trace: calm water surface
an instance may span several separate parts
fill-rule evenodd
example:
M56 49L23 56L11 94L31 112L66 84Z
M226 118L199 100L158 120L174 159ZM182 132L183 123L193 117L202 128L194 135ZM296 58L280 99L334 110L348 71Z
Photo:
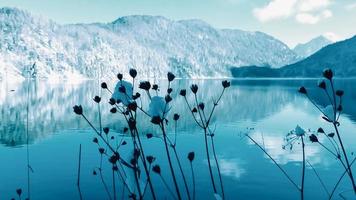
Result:
M93 169L99 166L100 157L96 145L91 142L94 134L84 120L73 114L72 107L76 104L83 105L85 113L94 124L98 124L97 106L91 99L96 95L102 95L104 103L110 97L100 89L97 81L89 81L78 84L65 83L59 84L32 81L20 83L0 82L0 199L10 199L15 196L17 188L23 188L25 197L27 192L26 143L26 131L28 126L29 136L30 164L33 170L31 176L31 199L79 199L76 186L79 143L82 145L82 161L81 184L84 199L103 199L107 197L99 176L92 176ZM320 127L332 132L331 126L323 121L319 112L302 96L296 92L300 85L306 85L314 95L312 97L321 105L327 105L326 99L316 86L316 80L233 80L232 84L219 105L213 123L215 130L216 147L224 182L227 199L298 199L300 194L278 169L261 151L243 135L247 132L264 146L267 150L288 172L295 181L299 182L301 170L301 149L297 142L292 150L283 150L284 136L298 124L307 130L316 130ZM196 175L197 195L198 199L213 199L204 148L203 133L193 121L182 98L176 94L179 89L188 88L192 82L199 84L200 97L207 103L207 109L222 87L220 80L179 80L174 82L174 99L171 115L176 112L181 115L178 126L178 149L182 159L184 169L191 185L189 162L185 159L188 152L195 151L196 157L194 164ZM341 117L341 133L350 154L356 149L356 80L337 80L337 87L345 90L344 113ZM326 187L331 189L343 171L339 163L327 152L319 146L308 141L306 145L307 160L312 164L326 183ZM164 175L169 173L163 144L159 138L144 141L144 146L147 152L156 156ZM307 167L306 199L327 199L327 196L310 167ZM109 113L110 106L106 105L101 108L103 112L103 124L115 130L115 134L120 133L124 125L120 117ZM142 117L138 125L142 133L152 132L158 133L146 118ZM158 191L161 198L171 199L157 176L153 175L154 186ZM350 189L349 179L345 178L339 188L338 193ZM111 173L109 168L105 168L103 172L109 186L111 185ZM122 148L123 154L130 154L130 145ZM325 137L319 139L328 144ZM161 81L164 91L166 82ZM173 134L173 126L168 129ZM120 184L118 192L123 188ZM341 199L336 194L335 199Z

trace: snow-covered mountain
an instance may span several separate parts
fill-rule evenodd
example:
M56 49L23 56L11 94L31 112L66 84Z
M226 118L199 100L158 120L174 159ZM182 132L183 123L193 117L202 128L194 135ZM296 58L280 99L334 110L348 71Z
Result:
M356 77L356 35L352 36L354 37L348 39L331 44L323 48L314 54L305 59L295 63L278 69L282 77L320 77L320 75L325 68L331 68L333 71L335 76L340 77Z
M174 72L179 77L217 77L230 76L230 66L245 66L249 65L278 67L295 62L299 57L282 42L266 34L259 32L250 32L238 30L216 29L201 20L188 20L174 21L160 16L132 16L122 17L111 23L75 24L61 25L49 20L15 8L0 8L0 78L15 78L24 77L31 73L32 77L58 79L73 77L110 77L119 72L127 72L129 68L136 68L143 77L161 77L169 71ZM35 68L29 70L34 62L36 62Z
M319 36L315 38L314 38L308 42L307 43L299 44L293 49L296 54L302 58L304 58L308 57L321 49L326 46L334 42L334 41L331 40L324 36Z

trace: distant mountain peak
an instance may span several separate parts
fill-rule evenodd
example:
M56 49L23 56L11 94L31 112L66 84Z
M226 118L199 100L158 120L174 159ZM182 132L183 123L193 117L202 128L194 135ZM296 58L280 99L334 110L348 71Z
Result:
M309 41L305 43L301 44L299 44L293 49L300 58L304 58L308 57L318 51L322 48L328 45L333 43L333 41L332 41L325 36L323 35L319 35L321 36L316 37Z

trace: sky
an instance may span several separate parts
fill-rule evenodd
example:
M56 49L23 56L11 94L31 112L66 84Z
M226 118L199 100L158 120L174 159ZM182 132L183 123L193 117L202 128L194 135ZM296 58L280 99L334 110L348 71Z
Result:
M333 40L342 40L356 35L356 0L0 0L0 7L16 7L44 17L49 18L61 24L76 23L109 22L113 21L119 17L129 15L160 15L174 20L187 19L199 19L203 20L217 28L223 28L238 29L250 31L261 31L271 35L292 47L299 43L304 43L317 36L324 35Z

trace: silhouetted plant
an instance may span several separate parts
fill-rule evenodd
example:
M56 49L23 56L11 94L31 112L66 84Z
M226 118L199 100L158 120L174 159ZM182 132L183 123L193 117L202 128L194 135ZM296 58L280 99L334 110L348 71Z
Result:
M327 147L319 141L316 135L311 136L310 139L313 142L319 144L330 153L337 158L345 169L350 179L353 189L356 195L356 186L352 170L352 162L348 161L350 160L345 147L339 129L340 124L339 119L341 114L343 110L342 102L342 98L344 94L344 90L336 90L333 72L331 69L325 69L323 73L324 80L318 81L318 86L324 93L330 104L324 107L319 106L309 95L308 91L305 87L301 87L299 90L300 93L306 96L311 103L320 111L322 115L322 119L331 124L335 131L335 133L330 133L326 134L322 128L319 128L317 132L325 136L329 140L331 145L332 145L333 149ZM336 188L334 187L333 191L330 197L331 198ZM333 139L336 134L337 140ZM335 184L338 185L339 181Z
M194 120L199 127L203 129L204 133L205 148L208 164L209 172L214 193L214 195L218 195L218 193L215 184L214 177L211 164L210 157L208 141L208 137L210 137L210 140L213 154L218 173L221 190L222 194L222 198L225 199L224 188L219 165L215 149L214 140L214 132L210 128L210 123L212 119L213 114L224 93L226 88L230 87L230 82L226 81L222 81L223 89L221 93L218 97L216 101L213 102L213 107L209 114L206 114L205 110L205 103L198 101L197 93L199 88L197 84L192 84L190 88L192 93L193 93L195 102L193 103L194 107L192 108L186 96L186 90L184 89L180 90L180 95L184 97L186 103L192 115ZM198 115L195 114L198 113Z
M123 127L123 133L120 140L116 138L116 144L110 140L115 140L114 136L110 134L110 129L107 127L102 128L100 105L103 102L100 96L93 97L94 102L98 104L99 130L93 125L85 115L81 105L77 105L73 107L74 113L81 116L85 119L96 134L93 141L97 145L100 156L100 167L92 171L95 176L99 172L100 177L106 191L110 200L112 197L102 174L103 157L107 157L112 166L112 172L113 198L116 199L116 185L114 173L116 173L126 189L129 191L129 198L136 199L143 199L147 185L150 189L153 199L156 199L155 192L151 179L151 172L158 174L166 188L171 194L173 198L182 199L182 197L172 160L171 153L174 155L181 176L183 181L187 199L192 199L177 148L177 124L180 118L178 113L173 114L174 132L174 139L169 138L166 126L168 126L170 121L167 116L171 108L172 96L174 90L171 85L175 78L174 73L167 73L168 86L164 97L158 96L159 86L148 81L141 81L137 87L146 93L149 101L149 106L146 111L143 107L140 93L134 91L137 74L137 70L131 69L129 73L132 79L132 82L125 81L122 74L117 74L118 82L112 92L105 82L101 83L101 88L109 92L111 96L108 103L111 104L110 113L122 115L125 120L127 127ZM220 184L223 198L225 197L220 170L215 150L214 139L214 133L210 128L210 123L214 112L224 93L225 89L230 86L230 82L224 80L222 83L223 88L221 93L213 104L210 113L206 114L206 105L202 102L198 102L197 98L198 86L193 84L191 89L195 97L196 102L194 108L190 108L189 104L186 97L185 100L195 120L200 127L204 129L204 135L210 174L211 175L214 191L214 196L218 195L213 177L210 161L210 157L209 152L212 151L219 175ZM162 134L157 136L152 133L145 133L147 139L158 137L162 139L167 157L170 174L175 189L175 193L173 193L167 182L161 174L161 169L159 165L153 165L156 159L151 155L146 156L141 140L142 133L139 132L137 125L137 119L138 111L149 117L151 123L159 127ZM132 143L133 151L131 159L127 160L123 159L120 155L120 147L128 143L122 138L126 137L128 132ZM195 177L193 168L194 152L190 152L187 157L190 164L193 182L193 199L195 199ZM130 188L125 172L125 168L132 171L135 181L136 190ZM146 181L142 182L141 169L143 166L146 177ZM208 136L210 139L212 149L209 151L208 142ZM187 93L183 90L179 92L184 98ZM155 95L150 94L150 90L155 91ZM195 117L195 113L199 113L199 118Z
M299 186L283 168L267 151L264 147L260 144L248 134L245 134L247 138L260 148L278 168L288 180L300 193L300 198L303 200L304 198L304 192L305 172L305 165L306 161L305 156L305 145L304 140L306 135L305 134L305 130L298 126L294 130L288 133L285 138L286 142L286 144L281 148L285 149L288 145L289 149L292 149L295 142L301 140L302 146L302 169L301 182L301 186Z

